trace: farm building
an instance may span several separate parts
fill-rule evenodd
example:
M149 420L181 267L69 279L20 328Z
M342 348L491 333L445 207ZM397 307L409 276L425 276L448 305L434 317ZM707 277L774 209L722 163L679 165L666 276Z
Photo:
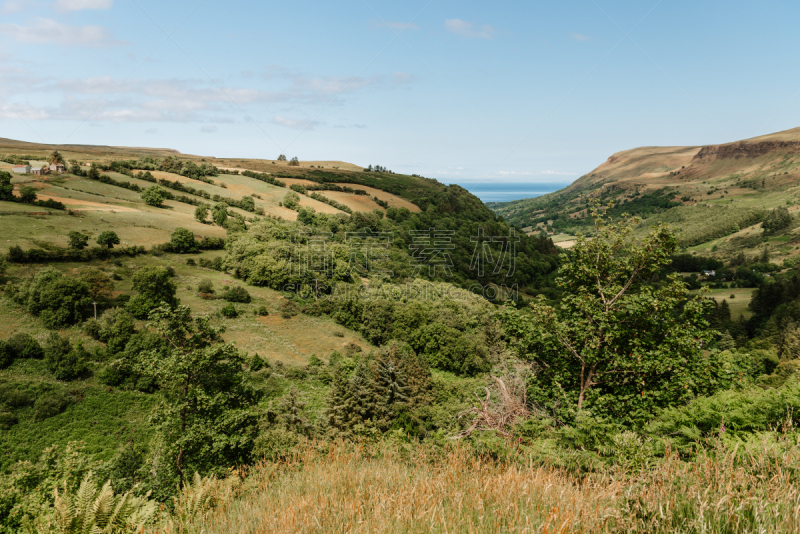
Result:
M12 168L14 173L27 174L31 172L31 166L29 165L16 165Z
M59 163L54 163L49 166L49 170L51 171L60 172L65 172L65 167L63 164Z
M49 173L50 172L48 167L38 167L36 168L32 168L30 171L31 174L36 175L45 175Z

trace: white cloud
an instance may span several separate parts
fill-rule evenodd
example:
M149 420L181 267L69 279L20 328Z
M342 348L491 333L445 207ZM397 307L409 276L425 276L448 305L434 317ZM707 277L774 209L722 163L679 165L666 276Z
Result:
M582 42L591 40L591 37L576 33L571 33L571 37L573 40Z
M54 7L58 12L64 12L77 11L91 9L109 9L112 5L112 0L56 0Z
M213 125L205 125L200 128L200 132L205 133L214 133L218 131L218 127Z
M149 128L145 130L145 133L150 134L156 134L158 133L158 129L154 128Z
M496 31L491 25L483 25L480 29L476 29L473 23L459 19L446 19L444 23L446 29L451 32L462 37L471 39L475 38L484 39L492 39Z
M60 46L82 46L101 47L116 46L126 44L122 41L114 40L110 31L102 26L71 26L63 24L51 19L41 18L34 20L29 27L15 24L0 24L0 32L23 43L40 44L56 44Z
M316 121L311 121L299 119L293 119L277 115L272 118L272 123L294 129L304 129L311 130L322 123Z
M25 10L30 6L27 4L31 3L27 0L9 0L3 4L0 8L0 13L7 14L12 14L21 12Z

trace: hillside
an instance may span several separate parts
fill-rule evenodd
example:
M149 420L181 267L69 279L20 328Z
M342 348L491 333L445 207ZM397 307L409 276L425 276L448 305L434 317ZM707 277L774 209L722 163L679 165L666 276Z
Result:
M800 127L790 130L721 145L676 147L643 147L615 153L599 166L562 190L541 197L488 205L508 221L531 232L539 232L544 228L556 233L572 234L590 231L587 207L595 200L615 203L615 215L625 212L645 218L644 229L660 222L670 222L683 231L683 246L706 246L727 254L741 249L735 238L746 238L756 229L767 210L780 206L792 208L800 199ZM800 242L800 237L794 232L778 246L769 245L773 255L788 257L795 253L786 249L787 243ZM756 247L744 247L752 253Z
M121 502L119 524L107 532L486 531L546 530L557 523L562 531L671 531L712 521L726 531L741 518L770 517L761 530L792 530L791 500L775 486L796 494L797 478L780 479L772 466L796 464L800 357L800 274L761 257L727 262L680 253L670 233L657 234L640 248L623 227L577 243L578 254L564 254L545 236L519 234L467 190L416 176L260 160L222 161L150 148L66 147L66 171L47 175L0 172L0 224L6 233L0 256L0 532L73 532L71 514L104 524L106 506ZM673 200L675 194L636 183L631 187L584 186L657 218L685 225L683 240L731 223L728 205ZM777 223L756 204L735 207L735 234L716 239L792 248L796 224L786 211ZM47 162L50 147L25 145L2 155L4 166ZM752 197L760 202L780 193L765 186ZM764 497L753 498L751 488L772 479ZM761 221L776 231L766 235L754 227ZM697 278L704 269L717 269L718 277ZM707 496L719 504L709 513Z

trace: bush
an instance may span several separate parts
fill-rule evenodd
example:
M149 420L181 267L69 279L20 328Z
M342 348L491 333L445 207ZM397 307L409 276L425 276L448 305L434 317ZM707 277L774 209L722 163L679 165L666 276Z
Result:
M243 287L239 286L234 286L226 289L222 296L223 299L229 302L246 303L251 302L251 297L249 293Z
M284 197L283 201L283 205L289 209L294 210L298 210L300 203L300 198L298 194L294 191L288 191Z
M265 306L261 306L253 310L255 315L260 316L267 316L270 314L269 313Z
M89 369L86 362L87 362L89 355L80 342L72 348L68 339L52 332L47 341L45 349L45 362L48 368L58 380L71 380L84 377L89 374Z
M294 316L298 315L298 306L292 301L288 300L284 300L281 307L281 316L285 319L289 319Z
M84 249L88 245L88 241L89 237L76 231L72 231L68 233L69 243L69 247L73 249L80 250Z
M154 185L145 189L141 194L142 200L148 205L156 207L161 207L164 201L169 197L169 193L161 187L156 185Z
M65 276L55 268L45 268L36 275L33 281L24 293L20 295L31 314L40 316L46 328L51 329L58 329L68 325L76 324L82 321L84 316L91 304L90 288L87 283Z
M31 335L22 333L17 333L7 340L8 345L14 357L14 358L25 359L42 359L44 356L44 351L38 342Z
M198 244L193 233L189 230L184 228L177 228L171 235L171 239L170 243L172 252L182 254L198 252Z
M220 309L220 313L223 317L230 318L235 318L239 316L239 313L233 303L228 303Z
M205 294L214 294L213 284L210 279L202 279L198 285L198 292Z
M39 396L34 403L33 412L33 417L35 421L42 421L50 417L57 415L65 410L74 400L63 390L54 390L45 393Z

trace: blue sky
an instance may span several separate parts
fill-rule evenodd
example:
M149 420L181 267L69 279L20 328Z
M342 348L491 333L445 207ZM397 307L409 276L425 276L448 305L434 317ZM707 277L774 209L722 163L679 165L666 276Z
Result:
M417 173L448 183L478 181L569 182L603 162L613 152L644 145L681 145L721 143L800 126L800 59L797 27L800 4L787 1L539 1L312 1L258 2L115 0L0 0L0 136L38 142L170 147L188 153L228 157L274 158L281 153L307 160L339 159L359 164L381 164L398 172Z

